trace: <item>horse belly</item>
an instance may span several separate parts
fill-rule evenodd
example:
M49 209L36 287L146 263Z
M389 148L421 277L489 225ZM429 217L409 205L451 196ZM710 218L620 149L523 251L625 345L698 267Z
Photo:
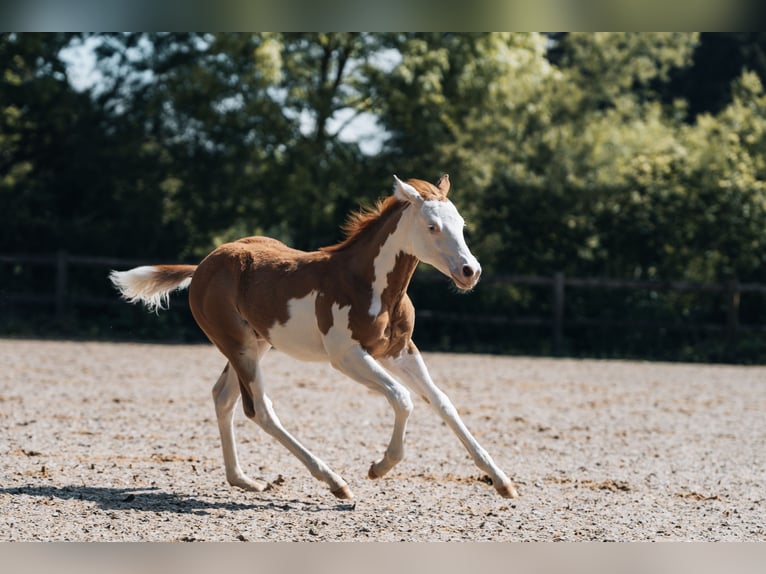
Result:
M269 329L268 337L272 345L276 350L281 351L297 359L307 361L327 361L328 357L317 322L316 311L316 292L312 292L303 298L293 299L288 302L289 318L284 324L277 323Z

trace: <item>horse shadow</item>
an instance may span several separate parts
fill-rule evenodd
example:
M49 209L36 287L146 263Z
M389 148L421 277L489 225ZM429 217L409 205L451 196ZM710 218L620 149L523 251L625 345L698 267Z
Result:
M137 510L145 512L204 515L209 515L211 511L222 510L234 512L245 511L311 512L332 511L349 511L355 509L355 504L324 504L293 499L287 500L280 499L266 500L250 503L244 503L233 501L211 501L181 494L166 492L157 487L139 488L126 488L75 486L54 486L28 485L0 489L0 494L17 495L64 500L85 500L94 503L103 510Z

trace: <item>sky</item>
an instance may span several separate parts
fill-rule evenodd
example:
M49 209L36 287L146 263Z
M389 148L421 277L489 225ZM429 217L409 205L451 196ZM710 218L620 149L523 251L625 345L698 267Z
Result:
M60 53L60 57L67 65L68 78L71 85L78 91L83 91L89 89L101 80L101 74L96 68L96 58L94 50L100 41L94 37L90 37L84 43L66 48Z

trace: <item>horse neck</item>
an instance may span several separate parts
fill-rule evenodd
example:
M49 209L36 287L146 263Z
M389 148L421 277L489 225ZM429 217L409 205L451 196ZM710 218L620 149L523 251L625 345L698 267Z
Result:
M360 236L347 251L350 266L356 274L371 282L372 290L372 299L370 309L370 315L377 315L384 304L391 304L403 297L419 260L406 252L407 236L406 228L403 224L406 220L406 211L401 209L391 211L382 215L380 220L363 231Z

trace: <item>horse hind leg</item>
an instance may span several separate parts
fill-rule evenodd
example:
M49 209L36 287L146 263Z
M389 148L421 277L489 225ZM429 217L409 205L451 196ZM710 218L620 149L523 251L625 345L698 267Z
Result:
M228 362L213 388L212 392L220 435L227 481L231 485L249 491L261 492L266 488L266 484L251 479L242 470L238 457L235 438L234 421L235 408L240 398L240 389L237 374Z
M246 415L257 424L268 434L274 438L302 462L315 478L324 482L329 486L333 495L341 499L349 499L353 497L348 485L343 478L331 470L326 463L311 452L286 430L273 409L272 402L265 392L263 382L263 378L259 363L260 356L248 351L243 353L234 353L229 357L231 364L237 372L245 406Z

